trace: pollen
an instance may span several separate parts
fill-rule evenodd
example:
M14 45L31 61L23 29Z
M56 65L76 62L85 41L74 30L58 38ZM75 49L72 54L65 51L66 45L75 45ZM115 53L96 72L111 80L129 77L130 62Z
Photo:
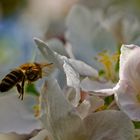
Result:
M137 99L140 104L140 94L137 94L136 99L137 97Z
M34 116L37 117L41 116L40 115L40 109L39 105L34 105L33 108L34 112Z
M37 105L36 103L33 107L34 115L36 118L39 118L41 114L41 97L39 97L41 96L37 97Z
M105 73L105 78L108 80L110 80L114 82L116 79L117 78L116 75L115 67L117 63L119 58L119 54L117 53L115 53L111 55L106 51L104 51L100 53L99 52L97 60L103 65L103 69Z
M107 109L107 107L108 106L104 105L100 107L95 110L95 112L102 111Z

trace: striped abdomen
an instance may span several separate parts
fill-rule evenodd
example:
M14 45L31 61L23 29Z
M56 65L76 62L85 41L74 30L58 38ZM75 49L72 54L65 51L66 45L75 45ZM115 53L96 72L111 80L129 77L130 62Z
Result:
M14 70L12 71L3 78L0 84L0 92L4 92L9 90L19 82L21 82L24 75L22 71L17 69L18 70Z

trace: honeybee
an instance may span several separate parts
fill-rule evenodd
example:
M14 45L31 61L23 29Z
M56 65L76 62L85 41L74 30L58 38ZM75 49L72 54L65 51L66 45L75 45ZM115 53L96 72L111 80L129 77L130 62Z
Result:
M19 94L19 99L23 100L24 92L24 87L25 81L28 81L28 83L31 83L38 80L38 79L42 78L43 69L44 67L48 67L52 65L53 63L46 64L42 64L34 62L35 63L27 63L23 64L17 68L16 68L6 75L2 80L0 84L0 92L5 92L9 90L15 86L16 86L17 90L20 95Z

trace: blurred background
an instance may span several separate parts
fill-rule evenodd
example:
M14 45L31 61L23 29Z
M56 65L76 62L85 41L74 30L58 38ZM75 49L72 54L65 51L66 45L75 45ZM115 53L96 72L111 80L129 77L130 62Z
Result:
M43 1L35 0L0 0L0 73L7 73L10 69L23 63L31 61L35 51L35 45L33 41L33 37L38 37L45 40L54 36L58 36L64 33L65 29L65 25L64 21L66 16L68 12L72 6L76 1L77 0L66 1L68 0L41 0Z
M38 37L46 41L55 38L59 39L64 45L68 42L72 45L74 56L81 59L94 66L94 63L90 62L92 58L96 57L94 52L98 51L97 52L109 50L117 51L122 43L129 44L134 43L140 45L140 0L105 0L107 1L101 0L40 0L0 0L0 73L0 77L11 69L25 62L31 61L33 57L36 50L35 45L33 41L33 37ZM75 5L79 5L83 7L82 11L79 7L79 11L76 9Z
M49 43L49 47L54 47L55 50L62 54L72 58L80 59L89 64L95 68L99 70L100 75L104 74L105 78L114 82L116 82L118 78L118 58L120 51L119 51L122 44L133 44L140 45L140 0L0 0L0 79L14 68L24 63L32 61L37 51L38 51L32 37L37 37ZM60 81L64 82L64 76L59 74ZM66 49L67 49L69 53L65 53ZM6 103L5 101L2 102Z

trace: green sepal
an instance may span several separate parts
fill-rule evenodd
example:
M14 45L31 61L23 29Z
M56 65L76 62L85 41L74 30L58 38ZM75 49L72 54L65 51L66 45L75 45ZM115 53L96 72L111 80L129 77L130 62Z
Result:
M25 92L31 95L38 96L40 95L36 88L34 84L27 84L25 88Z

